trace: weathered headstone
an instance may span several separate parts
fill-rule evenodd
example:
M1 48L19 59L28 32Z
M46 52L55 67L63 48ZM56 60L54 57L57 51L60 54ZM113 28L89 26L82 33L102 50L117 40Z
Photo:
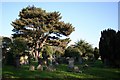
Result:
M39 64L37 67L37 70L43 71L43 69L42 65Z
M71 69L75 68L74 67L74 58L70 58L68 62L69 62L68 67Z
M75 66L74 69L75 72L79 72L79 70L78 66Z
M82 72L79 68L78 66L74 66L74 70L73 71L77 73L82 73Z
M35 66L31 65L30 65L29 69L30 71L34 71L35 70Z

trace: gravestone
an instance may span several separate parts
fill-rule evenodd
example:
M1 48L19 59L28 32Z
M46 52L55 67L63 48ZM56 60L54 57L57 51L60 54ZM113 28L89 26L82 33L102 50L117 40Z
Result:
M70 58L68 62L69 64L68 63L68 68L73 69L74 67L74 58Z
M79 72L79 70L78 66L75 66L74 68L74 72Z
M30 71L34 71L35 70L35 66L31 65L30 65L29 69Z
M39 64L37 67L37 70L43 71L43 69L42 65Z
M82 73L82 72L79 68L78 66L74 66L74 72L78 73Z

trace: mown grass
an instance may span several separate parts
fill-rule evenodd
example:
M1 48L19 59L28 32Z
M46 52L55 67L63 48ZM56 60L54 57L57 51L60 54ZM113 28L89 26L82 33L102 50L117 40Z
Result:
M106 80L106 79L108 80L112 80L116 79L114 80L120 79L120 69L110 68L104 67L101 62L102 61L98 61L93 64L89 64L88 62L89 66L89 67L85 69L82 68L83 65L76 65L79 66L79 67L82 72L83 73L68 72L68 69L66 64L61 64L57 66L56 67L56 71L51 72L45 71L39 71L37 70L33 71L29 71L29 65L24 65L22 66L18 69L14 68L16 67L10 66L3 66L2 72L2 76L6 78L28 78L32 79L37 78L58 78L66 80L67 79L78 78L85 79L87 78L94 79L92 78ZM37 68L37 66L36 62L33 62L33 63Z

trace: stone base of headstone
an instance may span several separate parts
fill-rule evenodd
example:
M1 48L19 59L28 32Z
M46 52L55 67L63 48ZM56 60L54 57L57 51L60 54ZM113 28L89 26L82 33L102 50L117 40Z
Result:
M68 70L69 72L73 71L74 67L74 59L73 58L69 58L69 59L68 63L69 62L68 66Z

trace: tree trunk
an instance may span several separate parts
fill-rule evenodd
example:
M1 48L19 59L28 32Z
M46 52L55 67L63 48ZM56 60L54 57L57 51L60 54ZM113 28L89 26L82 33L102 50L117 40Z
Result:
M45 35L44 39L40 44L39 46L39 41L40 43L39 39L36 43L36 47L35 50L36 48L35 53L35 57L36 61L38 61L39 53L39 49L43 50L42 49L42 48L44 45L48 37L49 33L46 35Z
M20 60L18 56L16 56L15 61L15 67L18 68L20 67Z

